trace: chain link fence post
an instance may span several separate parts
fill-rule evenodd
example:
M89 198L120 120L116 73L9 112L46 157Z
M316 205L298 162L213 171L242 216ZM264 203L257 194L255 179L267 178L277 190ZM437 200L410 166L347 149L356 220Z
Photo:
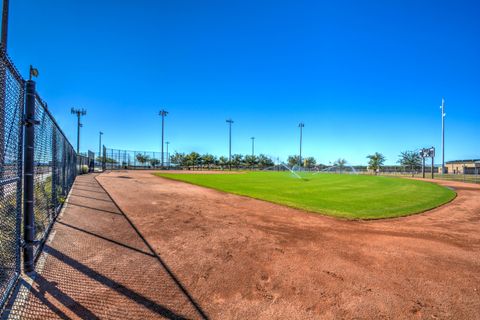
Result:
M35 82L29 79L26 83L25 122L25 134L24 157L24 240L24 268L25 272L32 272L34 269L34 253L35 231L34 202L34 145L35 131L34 126L36 122L35 119L35 94L36 96Z

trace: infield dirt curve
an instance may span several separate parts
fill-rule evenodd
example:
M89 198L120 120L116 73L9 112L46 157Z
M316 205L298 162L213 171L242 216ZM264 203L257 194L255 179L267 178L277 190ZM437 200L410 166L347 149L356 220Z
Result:
M436 181L441 184L455 189L458 195L451 203L425 213L408 217L373 221L345 221L244 197L157 177L146 171L117 171L100 174L97 179L143 236L183 285L188 292L210 319L315 319L348 318L377 319L389 318L454 319L480 319L480 186L455 182Z

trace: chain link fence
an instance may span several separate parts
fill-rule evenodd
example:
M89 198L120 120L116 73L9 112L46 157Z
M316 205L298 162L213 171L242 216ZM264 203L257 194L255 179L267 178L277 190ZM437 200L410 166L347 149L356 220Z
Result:
M20 274L22 257L28 272L25 261L29 260L26 248L30 248L32 263L39 255L51 228L74 182L77 172L77 156L74 149L50 113L45 102L36 94L34 82L24 80L4 51L0 46L0 314ZM22 220L24 225L24 232L22 232ZM24 256L20 254L24 247Z
M77 174L76 161L76 154L73 148L62 131L56 123L53 117L48 110L46 105L37 94L35 100L35 119L39 122L35 125L34 140L34 204L35 226L35 256L37 257L51 227L61 208Z
M162 152L134 151L104 148L103 154L104 168L106 170L131 169L153 169L162 168ZM170 165L168 153L164 153L164 167L169 167Z
M4 303L20 272L20 235L22 199L22 128L22 115L24 103L24 81L6 55L0 47L0 166L0 283L0 308Z

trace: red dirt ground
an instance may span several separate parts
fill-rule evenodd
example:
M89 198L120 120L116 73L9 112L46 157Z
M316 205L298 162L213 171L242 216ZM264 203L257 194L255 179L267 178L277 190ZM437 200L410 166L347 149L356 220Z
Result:
M244 197L228 194L180 182L159 178L146 171L116 171L102 174L96 178L108 192L201 309L212 319L318 319L331 318L478 319L480 314L480 186L456 182L436 181L441 184L455 189L459 196L451 203L423 214L402 218L374 221L344 221ZM187 318L193 312L191 306L183 304ZM182 315L181 305L174 309ZM147 291L152 300L156 295Z

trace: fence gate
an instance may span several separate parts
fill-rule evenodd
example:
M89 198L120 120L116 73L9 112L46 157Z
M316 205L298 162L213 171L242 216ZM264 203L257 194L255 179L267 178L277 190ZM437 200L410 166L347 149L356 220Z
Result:
M24 102L24 81L6 55L4 50L0 47L0 308L4 304L11 289L19 275L20 271L20 236L22 184L22 118Z

